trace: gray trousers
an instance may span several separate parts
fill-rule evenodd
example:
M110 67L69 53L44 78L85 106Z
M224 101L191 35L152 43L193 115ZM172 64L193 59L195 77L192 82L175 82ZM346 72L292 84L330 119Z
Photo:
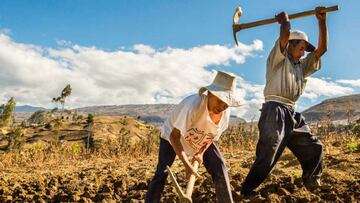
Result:
M228 174L224 159L216 145L213 142L209 147L204 153L203 158L203 163L206 169L210 174L215 185L216 194L217 202L227 203L233 202ZM147 203L156 203L160 202L161 197L168 174L166 166L171 166L174 161L176 154L169 142L163 139L160 139L160 147L159 152L158 163L155 175L149 185L145 201Z
M304 181L320 178L322 171L322 153L323 145L317 138L311 134L310 129L306 124L303 116L282 104L275 102L267 102L263 104L258 125L260 133L260 135L256 150L256 158L242 186L242 193L250 192L257 188L265 179L275 165L285 148L288 147L300 162L303 172L302 177Z

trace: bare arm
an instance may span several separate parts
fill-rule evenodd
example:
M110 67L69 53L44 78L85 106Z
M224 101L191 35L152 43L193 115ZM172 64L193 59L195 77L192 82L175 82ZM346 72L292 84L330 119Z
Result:
M285 49L288 43L289 38L290 34L290 23L288 15L286 12L281 12L275 16L278 21L278 22L281 26L280 27L280 35L279 39L280 49L282 53Z
M326 7L317 7L316 10L316 16L318 21L319 31L318 47L317 48L314 52L316 57L319 58L327 51L327 46L328 40L327 42L328 35L327 31L326 18L327 15L326 12L322 12L322 10Z
M192 166L186 154L180 141L181 134L179 130L175 128L174 128L171 133L170 136L170 142L176 154L183 163L185 167L187 176L190 176L191 173L196 175L198 176L197 172L196 171Z

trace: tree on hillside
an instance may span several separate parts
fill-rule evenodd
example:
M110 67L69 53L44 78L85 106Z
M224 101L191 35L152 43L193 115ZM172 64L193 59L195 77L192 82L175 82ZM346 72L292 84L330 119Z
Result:
M88 114L88 116L86 120L87 123L88 133L86 144L86 148L89 149L91 145L92 139L91 140L91 135L92 127L94 123L94 118L93 114Z
M66 86L63 90L62 89L60 102L62 105L62 110L64 110L65 100L67 97L71 95L72 91L71 85L69 84L67 85Z
M352 124L352 119L354 115L355 109L354 110L352 102L350 99L346 104L346 109L347 119L348 125Z
M69 84L65 86L65 87L62 91L60 96L58 97L53 97L51 101L56 103L56 105L57 105L59 101L62 107L62 111L64 111L65 101L65 99L71 95L72 91L71 85Z
M16 106L16 102L14 98L15 97L11 97L9 101L6 104L2 104L0 107L0 127L8 126L13 123L13 112Z
M60 97L53 97L52 99L52 103L53 101L56 105L56 108L58 108L58 102L60 101Z

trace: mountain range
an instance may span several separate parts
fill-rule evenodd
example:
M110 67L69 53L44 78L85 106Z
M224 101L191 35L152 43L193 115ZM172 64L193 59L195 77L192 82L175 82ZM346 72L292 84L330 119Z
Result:
M171 110L175 108L176 104L146 104L142 105L118 105L96 106L85 107L74 109L73 110L86 114L103 115L111 115L116 116L121 115L125 115L136 118L143 121L151 123L160 124L164 121ZM307 121L318 121L325 117L331 118L331 120L344 120L350 117L358 119L360 116L360 94L345 96L325 100L320 103L309 108L302 112ZM30 116L34 111L49 111L49 109L27 105L23 106L17 106L15 110L15 118L17 116L22 119ZM231 120L232 123L245 122L245 120L232 115Z

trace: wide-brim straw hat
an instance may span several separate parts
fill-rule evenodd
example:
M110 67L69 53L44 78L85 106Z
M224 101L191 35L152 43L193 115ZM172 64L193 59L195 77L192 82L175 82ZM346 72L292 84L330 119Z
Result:
M217 71L217 75L215 77L213 82L209 86L201 87L199 90L199 95L202 95L205 91L209 91L214 95L224 102L230 107L237 107L241 106L241 104L240 100L236 99L235 88L236 90L236 76L233 75L225 72L219 71Z

